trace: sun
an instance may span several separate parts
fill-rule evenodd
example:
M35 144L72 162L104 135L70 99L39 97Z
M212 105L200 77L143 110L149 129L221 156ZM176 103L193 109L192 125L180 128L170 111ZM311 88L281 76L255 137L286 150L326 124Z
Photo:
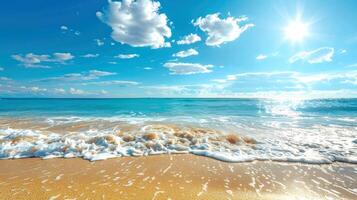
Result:
M288 26L284 28L285 39L289 40L293 42L301 42L309 33L308 28L309 28L307 23L304 23L299 20L295 20L295 21L290 22Z

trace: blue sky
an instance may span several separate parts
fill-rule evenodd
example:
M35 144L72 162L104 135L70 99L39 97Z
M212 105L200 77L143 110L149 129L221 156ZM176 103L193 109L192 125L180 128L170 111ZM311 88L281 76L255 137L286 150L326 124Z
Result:
M242 1L182 0L178 1L168 0L154 1L150 0L124 1L81 0L63 1L45 0L27 1L14 0L3 2L0 8L0 96L5 97L312 97L357 97L357 19L356 12L357 2L352 0L304 1Z

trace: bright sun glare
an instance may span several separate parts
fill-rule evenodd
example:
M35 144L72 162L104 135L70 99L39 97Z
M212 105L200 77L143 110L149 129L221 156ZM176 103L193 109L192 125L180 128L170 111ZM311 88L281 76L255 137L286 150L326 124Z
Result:
M293 42L301 42L308 34L308 26L307 24L300 21L301 20L297 20L289 23L289 25L284 29L285 37L288 41L289 40Z

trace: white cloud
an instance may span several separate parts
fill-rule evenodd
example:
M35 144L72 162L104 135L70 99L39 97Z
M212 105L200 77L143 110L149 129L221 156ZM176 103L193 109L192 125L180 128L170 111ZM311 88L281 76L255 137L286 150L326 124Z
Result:
M130 59L135 58L140 56L137 54L117 54L119 55L115 56L115 58L126 59Z
M70 53L55 53L54 52L52 61L57 62L64 62L72 59L75 57Z
M161 94L159 95L161 96L168 96L175 95L180 96L188 90L186 87L186 85L160 85L156 86L144 86L145 89L151 93L155 95Z
M105 76L109 76L117 74L115 72L111 72L96 70L90 70L89 72L89 76L98 77Z
M196 34L192 34L191 32L191 34L184 36L181 40L177 41L177 44L181 45L186 44L191 44L201 41L201 38Z
M334 48L328 47L323 47L314 50L308 51L301 51L289 58L289 62L292 63L294 63L301 60L302 61L306 61L311 64L321 63L326 62L331 62L334 54Z
M311 84L321 81L326 81L330 79L330 75L322 74L302 74L298 72L290 71L277 71L273 72L253 72L234 74L228 75L223 79L217 79L211 80L218 83L222 83L227 85L231 85L237 83L241 84L250 83L244 87L253 87L253 89L264 88L276 88L278 85L282 90L285 88L293 88L304 87Z
M80 35L80 32L69 28L68 26L62 25L63 26L60 26L61 31L62 29L62 33L66 33L69 32L74 34L78 36Z
M113 72L102 71L96 70L90 70L89 72L75 73L66 74L62 76L56 77L52 77L38 80L43 82L46 81L81 81L97 79L101 77L115 75L117 74Z
M42 62L48 62L50 60L49 55L38 55L31 53L29 53L24 56L20 55L12 55L12 58L22 63L26 67L30 67L34 66L34 67L38 66L39 68L43 66L37 65L38 64Z
M24 92L28 93L28 92L32 93L41 94L47 93L49 91L48 89L37 86L8 86L9 90L14 90L16 92Z
M279 52L272 52L274 53L264 54L259 54L256 58L256 60L264 60L268 58L275 57L279 55Z
M103 46L104 45L104 41L103 41L99 39L94 39L94 40L98 47L99 46Z
M211 81L218 83L225 83L228 81L225 79L214 79Z
M171 72L171 74L184 75L196 74L201 73L209 73L213 71L210 68L214 67L212 66L214 65L204 65L197 63L179 63L169 62L164 64L164 67L168 68Z
M99 56L99 54L84 54L86 55L82 55L81 57L86 58L95 58Z
M191 49L186 50L184 51L180 51L174 54L173 53L173 57L182 57L180 58L187 57L197 55L199 54L197 50L196 52L196 50L191 48Z
M0 84L0 94L3 95L10 95L8 96L18 95L25 96L23 95L30 96L37 96L52 97L65 96L69 97L75 95L84 95L94 97L99 97L97 96L106 93L101 89L97 91L86 91L82 89L71 87L68 89L54 87L54 88L49 87L47 88L40 86L33 86L19 85L19 83L11 82L7 83L9 84Z
M267 90L272 89L276 90L307 89L309 90L315 87L319 87L325 85L334 85L334 87L338 87L344 84L342 88L349 87L345 84L353 84L357 83L357 71L336 72L332 73L327 73L305 74L297 72L291 71L279 71L275 72L258 72L242 73L229 75L222 79L215 79L211 81L221 84L223 84L227 87L233 85L233 88L243 87L247 90L253 89L254 90Z
M212 84L192 84L190 85L167 85L147 86L143 86L144 89L145 87L145 93L151 95L167 97L214 97L212 96L222 97L222 96L225 92L221 86L220 85Z
M233 41L239 38L241 34L249 28L255 26L252 23L241 26L238 24L249 19L246 17L242 17L236 18L231 16L224 19L219 18L220 13L215 13L211 14L205 16L204 18L200 17L195 21L193 23L194 26L198 26L200 29L208 34L206 41L206 45L211 46L219 46L222 44Z
M272 90L265 90L267 89L248 91L232 91L225 87L220 84L197 84L195 85L170 85L148 86L144 87L146 88L145 93L150 96L173 97L186 97L219 98L276 98L280 100L284 99L288 100L290 99L294 100L300 99L323 98L335 98L348 97L353 98L357 97L357 91L355 90L342 89L320 90L296 90L292 91Z
M110 72L96 71L67 75L61 79L57 77L56 82L52 83L48 82L37 85L25 86L19 86L27 83L21 83L14 80L1 82L0 77L0 94L5 94L2 96L21 94L21 95L48 96L71 95L69 88L73 88L71 93L75 94L97 97L102 94L102 86L117 86L119 90L113 90L113 87L108 87L108 93L109 97L114 97L123 95L137 97L219 97L260 97L267 98L286 97L295 98L353 97L357 97L357 92L356 88L357 82L357 70L352 70L348 71L338 71L326 73L304 73L292 71L260 72L255 72L232 74L226 76L221 79L212 80L217 83L203 83L187 85L143 85L134 81L114 80L92 80L101 77L97 77L113 74ZM83 91L80 85L95 85L99 87L97 91ZM73 80L85 81L83 82L69 82ZM84 80L91 80L91 82Z
M146 47L146 46L154 48L168 47L170 43L165 41L165 38L171 38L171 30L167 24L168 19L165 13L159 13L160 3L156 1L148 0L124 0L122 1L109 1L109 7L103 12L97 12L96 14L98 18L112 28L112 33L111 35L114 40L123 44L127 44L134 47Z
M70 87L69 92L70 94L75 95L83 95L88 94L84 91L79 89L71 88Z
M130 86L133 86L141 84L138 82L132 81L118 80L114 80L112 81L105 81L93 82L83 83L83 85L98 85L102 86L111 85Z
M45 88L36 87L32 87L29 89L33 92L37 92L35 93L40 92L45 92L48 90Z
M16 55L12 55L12 58L22 63L25 67L30 68L50 68L50 67L45 65L41 65L41 63L46 62L64 63L69 60L73 59L75 57L70 53L54 53L53 56L47 55L38 55L31 53L29 53L24 56L20 54Z
M263 60L267 58L269 56L262 54L261 54L257 56L256 59L257 60Z
M20 88L24 91L28 91L32 93L39 93L43 95L43 94L52 95L63 95L67 94L76 95L84 95L91 94L83 90L77 89L71 87L71 88L67 90L62 88L56 88L52 89L42 88L37 86L29 87L23 86Z
M145 67L142 69L148 70L152 70L152 68L150 67Z
M62 94L66 94L66 90L62 88L55 88L54 91L55 93Z

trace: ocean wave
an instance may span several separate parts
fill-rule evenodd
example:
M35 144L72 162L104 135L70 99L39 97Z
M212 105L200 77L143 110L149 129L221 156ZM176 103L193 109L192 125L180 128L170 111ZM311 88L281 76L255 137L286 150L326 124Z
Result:
M232 122L232 119L221 117L212 120L223 123L222 127L227 127L227 123L234 127L232 131L215 128L211 121L205 121L201 123L186 123L187 117L182 121L171 122L159 117L157 121L152 119L142 118L128 119L131 123L124 122L123 118L117 119L69 118L65 119L60 118L50 118L44 121L39 126L38 121L34 124L24 123L7 124L7 128L3 125L0 131L0 159L10 159L34 157L39 157L44 159L55 158L66 158L79 157L87 160L94 161L123 156L143 156L160 154L191 153L196 155L205 156L227 162L245 162L257 160L265 160L319 164L326 164L338 161L338 162L357 163L357 146L356 141L357 131L355 127L338 127L317 125L307 128L281 123L259 124L261 126L236 124ZM256 133L243 132L238 130L249 130Z

